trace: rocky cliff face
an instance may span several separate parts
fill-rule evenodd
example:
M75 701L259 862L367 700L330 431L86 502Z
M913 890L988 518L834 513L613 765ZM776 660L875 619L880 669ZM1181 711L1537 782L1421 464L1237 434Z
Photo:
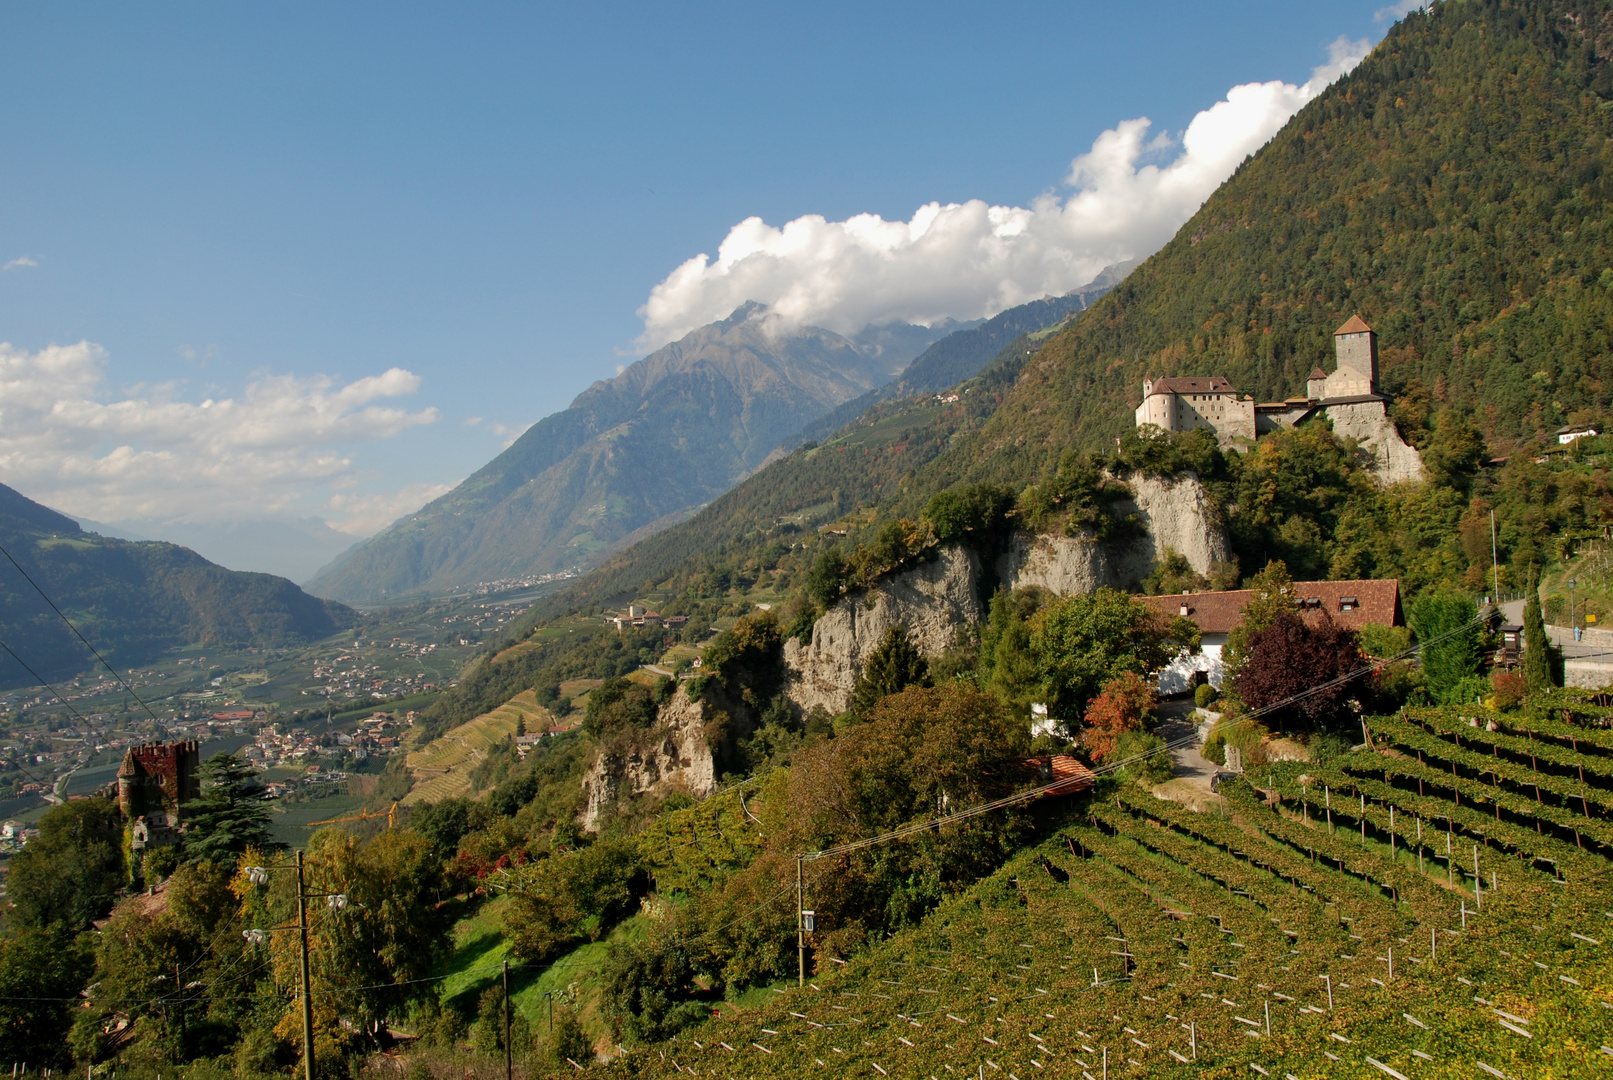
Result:
M952 644L960 627L981 621L985 615L983 568L972 550L954 547L927 563L881 581L864 594L843 599L816 622L809 646L792 639L785 644L785 660L790 672L789 696L803 711L818 706L833 714L845 710L865 661L893 625L904 623L919 651L933 657ZM1135 588L1166 546L1181 552L1198 572L1207 574L1212 564L1230 558L1230 546L1213 503L1197 478L1188 477L1169 482L1140 478L1134 481L1132 507L1149 530L1138 541L1118 551L1086 536L1016 534L994 566L997 580L1009 587L1038 586L1059 595L1087 594L1100 587Z
M958 626L980 621L986 613L979 596L982 568L976 555L965 547L945 548L936 559L881 581L865 593L843 599L815 623L810 644L804 647L794 637L785 643L785 660L791 674L788 694L804 711L818 705L834 714L844 710L866 659L893 626L903 623L917 648L926 655L938 654L953 643Z
M1383 401L1365 401L1351 404L1329 406L1326 410L1335 434L1341 438L1355 438L1376 460L1375 470L1381 482L1388 484L1404 481L1420 481L1425 475L1419 452L1403 440L1390 420Z
M583 789L586 802L580 821L585 831L596 831L606 809L622 797L644 794L661 795L681 790L698 799L715 792L715 764L706 740L704 710L700 702L689 701L684 685L679 687L671 700L660 708L657 726L640 742L604 747L584 778Z

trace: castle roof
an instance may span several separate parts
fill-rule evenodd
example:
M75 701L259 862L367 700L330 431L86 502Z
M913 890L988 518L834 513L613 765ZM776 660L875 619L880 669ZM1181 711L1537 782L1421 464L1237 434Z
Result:
M1320 366L1316 366L1310 374L1309 379L1313 380L1320 379L1325 379L1327 375Z
M1151 394L1175 393L1179 394L1236 393L1235 388L1226 378L1218 376L1207 377L1177 377L1154 380L1151 384Z
M1353 314L1350 319L1335 331L1335 336L1360 333L1373 333L1372 328L1357 314Z

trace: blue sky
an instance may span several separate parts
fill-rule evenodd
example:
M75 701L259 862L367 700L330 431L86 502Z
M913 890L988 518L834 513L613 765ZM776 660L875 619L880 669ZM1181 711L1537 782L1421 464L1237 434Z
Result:
M107 521L322 514L358 535L480 466L522 428L763 279L699 274L645 318L652 290L751 216L774 226L814 213L833 223L863 213L905 223L927 202L1031 207L1038 196L1070 197L1071 162L1127 119L1150 117L1146 140L1175 135L1241 83L1306 83L1338 39L1376 41L1387 27L1378 3L515 5L9 5L0 10L0 292L0 417L0 480L71 512ZM806 289L801 317L842 324L868 313ZM928 306L967 318L992 301L965 290ZM211 464L178 488L160 481L188 458ZM926 282L892 298L890 312L911 318ZM40 430L21 435L9 397L34 409ZM227 405L230 438L197 436ZM1182 148L1157 144L1138 160L1171 161Z

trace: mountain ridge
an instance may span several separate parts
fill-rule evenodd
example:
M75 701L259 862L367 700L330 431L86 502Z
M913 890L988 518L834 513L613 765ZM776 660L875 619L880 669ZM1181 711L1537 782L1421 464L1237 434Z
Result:
M383 602L414 593L490 580L563 573L596 561L652 522L692 512L759 466L782 438L810 419L889 380L906 364L917 332L884 328L862 343L816 326L789 327L763 305L748 301L725 319L692 332L645 357L613 379L596 381L565 409L534 424L516 442L445 496L399 521L311 578L308 587L319 594L361 602ZM945 325L917 336L945 333Z
M284 577L225 569L184 547L160 541L128 541L84 531L76 521L0 483L0 544L115 666L141 664L180 644L275 647L321 639L354 623L354 613L343 605L312 597ZM94 662L82 645L9 561L0 565L0 635L42 678L55 679L82 672ZM34 679L15 659L0 656L0 688L34 685Z

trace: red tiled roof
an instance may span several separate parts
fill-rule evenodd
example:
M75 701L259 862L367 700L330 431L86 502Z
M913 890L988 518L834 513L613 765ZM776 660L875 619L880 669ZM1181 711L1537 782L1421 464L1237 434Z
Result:
M1403 621L1399 598L1397 579L1344 581L1294 582L1293 586L1300 613L1326 612L1334 622L1350 630L1358 630L1367 624L1400 625ZM1253 595L1252 589L1141 597L1144 603L1166 615L1186 614L1205 633L1229 633L1241 620L1243 610Z
M1096 783L1096 776L1084 763L1071 755L1052 755L1051 757L1026 759L1025 765L1038 771L1043 783L1049 785L1045 794L1050 795L1072 794L1092 786Z
M1371 327L1363 320L1359 314L1353 314L1350 319L1335 331L1335 336L1367 332L1372 332Z
M1325 379L1327 375L1320 366L1315 366L1309 377L1311 379Z
M1236 393L1235 388L1226 378L1218 376L1207 377L1177 377L1154 380L1151 385L1151 394L1173 393L1181 394L1206 393Z

